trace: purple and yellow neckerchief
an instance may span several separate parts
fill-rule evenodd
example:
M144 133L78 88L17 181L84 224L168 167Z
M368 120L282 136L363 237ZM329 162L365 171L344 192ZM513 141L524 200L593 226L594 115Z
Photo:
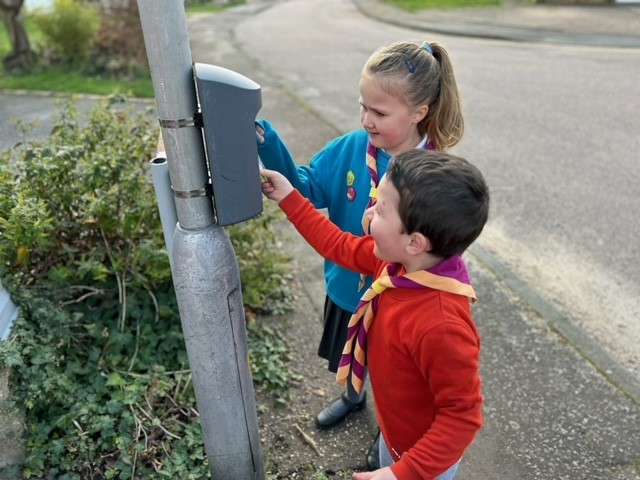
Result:
M377 311L380 295L388 288L397 288L420 289L429 288L465 296L475 303L477 299L464 263L459 254L444 260L434 267L427 269L396 276L401 264L388 264L385 268L386 272L381 275L363 295L355 312L352 316L349 323L346 341L336 375L336 382L342 385L346 385L347 380L351 375L351 382L355 390L360 394L363 386L366 364L367 335L373 319Z
M365 212L377 202L377 190L380 180L377 168L377 155L378 149L369 141L367 145L366 158L366 165L371 179L370 184L371 186L369 194L369 199L366 207ZM366 214L363 214L362 223L364 235L369 234L369 225L370 221ZM428 150L434 150L435 146L430 142L423 140L420 144L424 143L424 148ZM366 276L361 275L358 290L359 291L363 289L366 282Z

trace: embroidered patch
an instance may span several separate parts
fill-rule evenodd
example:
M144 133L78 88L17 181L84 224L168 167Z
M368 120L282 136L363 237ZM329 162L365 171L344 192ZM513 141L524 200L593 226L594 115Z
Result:
M347 174L346 181L347 186L349 187L353 186L353 185L355 181L355 175L351 169Z
M347 197L348 201L354 201L356 196L356 192L354 188L352 187L348 187L347 190Z

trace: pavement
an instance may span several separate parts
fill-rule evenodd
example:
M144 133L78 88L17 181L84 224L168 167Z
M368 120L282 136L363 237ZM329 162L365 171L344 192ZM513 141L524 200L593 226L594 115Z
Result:
M563 331L562 321L526 296L491 259L477 249L471 252L468 262L480 301L473 312L483 337L482 371L485 400L485 426L465 456L457 480L492 479L640 480L640 389L637 379L616 376L615 364L602 366L589 356L590 345L579 334L571 336ZM588 5L509 5L476 9L429 10L408 13L377 0L351 0L362 13L377 20L425 31L499 40L610 48L640 48L640 4ZM327 401L316 394L321 390L328 396L340 391L315 354L321 324L309 325L309 310L319 317L324 295L321 260L292 232L291 240L285 243L296 273L294 280L299 299L290 319L291 330L310 339L299 363L317 363L314 391L305 390L304 408L308 408L307 417L297 421L313 437L324 457L319 459L312 451L306 461L315 465L326 464L325 472L351 468L356 454L361 460L375 429L372 409L359 413L337 430L322 433L313 429L313 418L317 404ZM336 133L277 86L272 86L262 72L247 75L262 84L264 108L277 125L297 132L287 140L296 158L306 158ZM13 117L28 121L39 119L41 124L34 134L44 136L56 110L56 96L40 93L0 90L0 150L10 148L19 141L20 135L9 119ZM193 59L199 61L204 55L194 32L211 32L210 18L189 23ZM342 439L353 432L363 439L361 452L340 452ZM251 73L251 61L241 66L230 63L243 61L241 56L230 54L228 68ZM288 449L306 450L296 433L292 431ZM274 0L247 0L255 9L268 7ZM80 100L87 108L92 102L91 97ZM281 478L313 478L293 475Z

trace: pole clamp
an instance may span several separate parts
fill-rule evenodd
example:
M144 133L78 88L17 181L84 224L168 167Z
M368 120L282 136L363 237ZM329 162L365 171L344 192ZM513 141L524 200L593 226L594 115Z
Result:
M172 185L171 189L174 197L183 199L187 199L201 197L213 197L213 189L211 183L207 183L204 187L199 189L188 191L183 191L175 190Z
M196 112L193 117L182 119L159 119L159 123L162 128L173 129L191 127L203 128L203 121L201 112Z

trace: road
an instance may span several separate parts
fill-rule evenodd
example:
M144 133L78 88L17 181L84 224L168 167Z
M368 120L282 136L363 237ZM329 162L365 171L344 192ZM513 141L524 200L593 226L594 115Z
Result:
M319 9L315 0L293 0L274 3L259 14L246 17L233 31L233 43L268 76L270 84L279 83L341 133L359 127L357 84L361 67L374 49L400 39L427 39L442 43L451 55L464 103L466 130L463 140L452 152L467 157L481 168L492 190L491 218L477 246L502 268L520 278L526 295L535 296L566 321L568 330L579 332L607 365L613 361L630 377L640 379L640 269L636 268L640 252L640 176L638 168L640 156L640 50L517 43L428 34L375 22L362 16L348 0L326 0Z

